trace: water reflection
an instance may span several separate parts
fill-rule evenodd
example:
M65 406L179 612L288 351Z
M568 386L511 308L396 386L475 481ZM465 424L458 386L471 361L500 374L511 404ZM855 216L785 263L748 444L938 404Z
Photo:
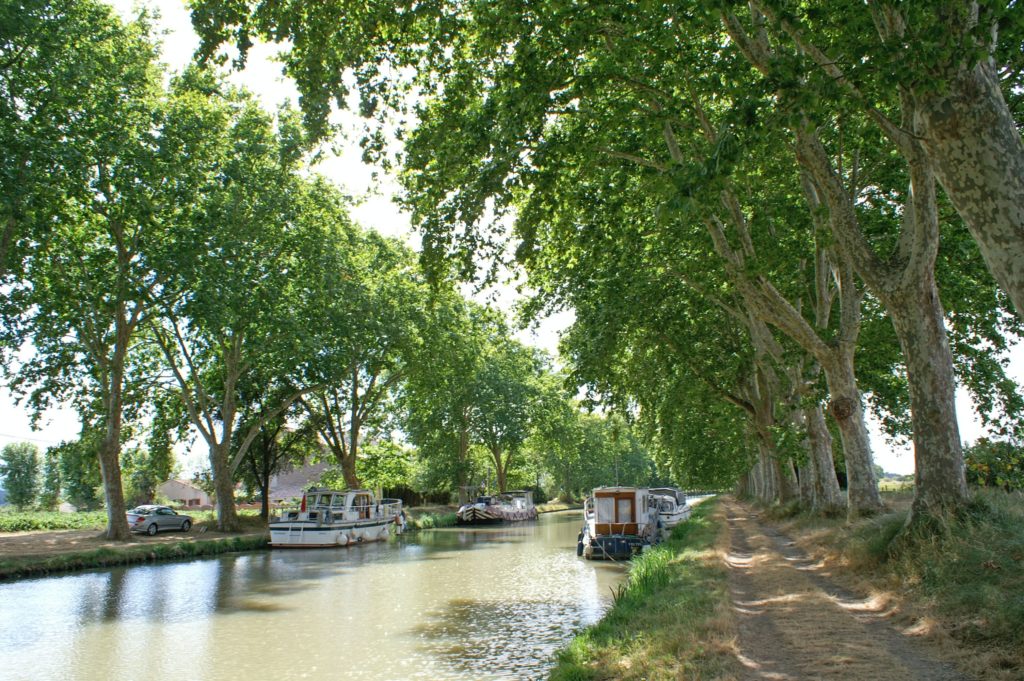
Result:
M545 675L552 654L580 627L597 620L610 601L610 587L624 577L620 566L584 562L574 556L579 513L547 514L537 522L497 528L435 530L350 549L278 551L104 571L0 585L0 679L221 678L239 677L291 679L359 676L365 679L430 679L539 678Z

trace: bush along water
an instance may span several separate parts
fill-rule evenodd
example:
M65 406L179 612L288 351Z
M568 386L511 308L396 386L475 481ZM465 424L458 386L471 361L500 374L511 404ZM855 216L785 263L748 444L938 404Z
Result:
M601 621L581 633L559 654L550 679L561 681L606 678L629 679L678 678L709 678L727 676L734 671L735 659L731 653L731 623L725 570L716 555L715 547L720 525L713 517L716 504L710 500L699 506L689 521L677 526L668 541L634 558L630 565L628 581L614 593L614 603Z

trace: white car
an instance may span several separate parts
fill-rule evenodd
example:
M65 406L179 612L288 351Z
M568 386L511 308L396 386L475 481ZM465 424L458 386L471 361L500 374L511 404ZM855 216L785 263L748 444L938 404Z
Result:
M188 515L179 514L169 507L158 505L142 505L128 511L127 516L129 527L132 532L144 532L151 536L162 530L179 530L187 533L192 525L192 520Z

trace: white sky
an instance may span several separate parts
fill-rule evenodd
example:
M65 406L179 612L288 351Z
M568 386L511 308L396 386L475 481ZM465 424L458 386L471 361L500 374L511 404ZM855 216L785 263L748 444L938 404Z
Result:
M391 199L399 191L395 179L377 168L378 182L374 182L372 174L375 169L363 164L358 143L358 119L350 113L341 112L339 121L354 133L341 146L340 155L327 159L317 167L317 171L333 180L349 194L363 200L350 211L361 225L402 239L415 248L418 242L407 217ZM79 426L74 412L68 409L55 409L43 415L39 430L31 429L28 410L18 406L8 391L0 386L0 445L15 441L32 441L42 448L77 437ZM298 94L293 83L282 76L280 65L272 60L277 48L261 43L252 49L244 72L230 74L231 80L255 93L269 110L274 110L283 100L297 102ZM159 9L161 17L157 27L166 32L163 39L163 58L172 71L179 71L190 59L199 41L192 30L187 8L181 0L152 0L144 5ZM888 472L908 474L913 472L913 457L909 447L893 448L880 436L878 428L873 426L872 440L876 461ZM572 313L562 313L542 322L536 330L519 332L520 340L542 347L555 355L557 346L557 333L571 323ZM970 442L985 434L971 412L969 398L960 390L957 403L961 434L965 442ZM182 462L187 470L201 466L206 456L204 444L197 443L192 452L185 455ZM1012 374L1018 382L1024 380L1024 349L1019 345L1012 354ZM495 293L499 307L509 309L517 296L510 287L500 287ZM139 3L134 0L110 0L112 5L125 17L133 15Z

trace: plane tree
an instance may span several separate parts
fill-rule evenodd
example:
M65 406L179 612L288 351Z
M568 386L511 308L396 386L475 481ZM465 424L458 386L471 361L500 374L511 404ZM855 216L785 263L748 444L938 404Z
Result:
M395 240L368 231L359 233L348 245L348 268L344 275L337 273L336 291L324 299L324 306L319 313L332 333L318 350L314 365L319 377L317 387L303 396L301 401L313 425L341 468L347 486L354 489L360 486L357 464L362 441L369 437L381 437L388 434L400 389L408 373L410 360L421 343L419 329L423 326L428 292L412 252Z
M453 287L442 285L437 287L425 309L425 322L421 330L421 341L410 361L401 399L404 428L423 462L432 486L439 488L454 486L453 491L469 485L474 471L472 423L475 384L487 345L497 336L507 332L498 314L493 310L464 299Z
M121 476L122 431L126 413L142 406L152 370L152 354L137 346L138 332L149 316L165 276L159 264L173 244L181 196L174 188L188 183L195 162L176 145L192 122L172 116L174 95L165 89L145 22L122 23L107 6L87 1L6 5L3 24L0 128L4 137L2 182L6 284L3 300L4 344L10 350L31 342L34 351L25 361L5 365L13 391L27 396L37 414L54 402L70 402L94 416L101 438L98 451L108 518L107 537L124 540L129 538Z
M887 1L863 3L790 2L775 0L754 0L748 3L724 3L721 12L727 24L731 13L748 16L759 32L787 50L786 75L776 81L809 81L833 108L859 109L911 164L918 153L926 154L933 173L975 239L991 273L1009 297L1019 316L1024 314L1024 274L1018 264L1024 260L1024 145L1020 132L1020 110L1011 106L1020 96L1024 19L1018 4L1012 0L910 4ZM908 132L920 145L908 145L901 137ZM895 101L902 101L903 114L891 110Z
M747 145L772 139L799 168L798 191L831 240L833 276L841 276L842 318L856 313L859 286L853 272L891 317L905 359L918 470L915 516L958 506L966 499L962 455L953 404L953 363L934 273L940 228L935 178L949 184L950 171L936 145L922 138L937 100L921 87L921 63L971 69L985 61L970 45L996 51L992 29L1010 17L1010 4L933 14L933 8L914 13L882 3L869 5L875 30L896 49L910 25L936 27L935 21L968 18L964 42L913 63L916 82L870 91L866 106L824 106L858 84L841 74L842 60L818 50L787 12L766 1L713 6L570 4L559 1L492 7L454 3L375 6L357 14L362 19L343 32L336 29L349 8L346 2L322 3L315 12L303 13L292 3L225 4L208 0L195 3L194 19L208 54L229 38L244 49L251 34L293 42L285 65L307 95L306 114L316 122L348 93L344 70L353 69L366 114L384 117L407 87L403 67L417 68L416 128L404 151L406 201L422 230L427 261L454 260L464 275L475 270L474 253L502 243L502 222L524 193L540 193L537 170L563 120L580 120L576 129L595 133L568 139L592 167L612 160L648 169L652 183L665 182L677 190L664 209L706 227L736 286L763 321L779 328L811 354L825 371L842 360L829 378L833 415L840 420L856 495L864 498L850 509L877 510L869 457L856 455L866 447L865 429L857 423L862 401L851 376L856 320L834 338L820 336L774 283L767 287L759 248L752 254L746 246L770 221L757 225L758 194L731 182ZM1005 167L1012 175L1020 137L995 105ZM1001 214L1012 215L1013 181L997 177ZM844 31L862 39L869 25L844 6ZM748 178L777 155L752 154ZM1013 299L1015 284L993 269ZM591 138L616 141L616 145L587 146ZM829 12L796 17L813 23ZM370 139L370 152L383 148L379 137ZM994 249L982 245L992 266Z
M319 315L331 290L330 276L343 276L338 254L351 228L341 195L323 180L299 176L304 148L301 127L286 111L274 119L245 94L223 89L212 74L189 70L182 79L181 118L192 117L211 159L198 183L203 187L201 204L183 219L177 248L167 264L170 276L149 329L165 357L165 385L181 399L192 425L207 445L217 500L218 526L226 532L239 529L233 496L235 475L264 421L275 417L317 384L315 357L329 333ZM242 383L255 373L274 385L289 385L275 405L268 405L263 418L247 424L244 436L232 447L236 429L240 427L240 404Z

